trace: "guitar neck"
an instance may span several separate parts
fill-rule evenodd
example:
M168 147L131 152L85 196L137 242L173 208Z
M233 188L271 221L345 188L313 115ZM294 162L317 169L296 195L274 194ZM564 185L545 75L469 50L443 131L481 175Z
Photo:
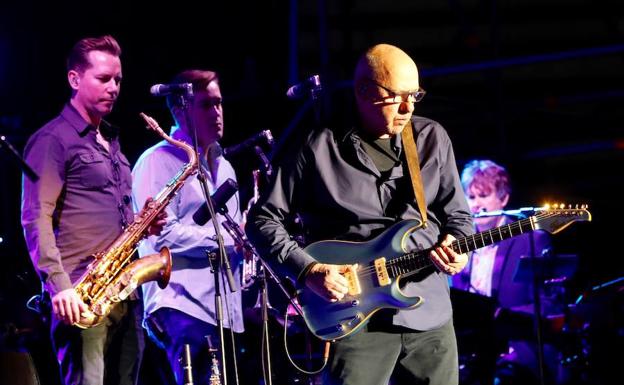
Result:
M532 216L527 218L505 225L471 235L452 242L451 247L455 252L462 254L490 245L494 243L520 235L524 233L533 231L535 229L534 224L534 216Z
M536 217L533 216L511 223L455 240L451 243L450 248L457 253L461 254L473 251L480 248L535 230L534 221ZM386 262L386 266L389 274L392 278L417 272L434 264L429 257L429 253L430 249L409 253Z

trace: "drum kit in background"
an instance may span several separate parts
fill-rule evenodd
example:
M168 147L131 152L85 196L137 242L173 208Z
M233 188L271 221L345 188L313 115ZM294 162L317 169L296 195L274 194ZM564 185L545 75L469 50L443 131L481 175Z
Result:
M578 297L572 299L571 279L578 265L578 258L574 255L554 255L547 258L521 259L514 277L515 281L527 283L539 282L540 316L536 318L534 310L526 312L499 308L493 298L451 288L451 295L454 311L454 322L458 341L461 385L556 384L577 385L624 383L621 366L624 361L624 276L590 287Z

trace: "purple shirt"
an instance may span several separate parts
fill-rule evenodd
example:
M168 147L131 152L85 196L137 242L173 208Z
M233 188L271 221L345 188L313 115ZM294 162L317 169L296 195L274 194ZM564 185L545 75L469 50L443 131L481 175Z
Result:
M85 121L71 104L67 104L59 115L36 132L29 140L25 148L25 159L40 177L39 181L33 182L27 178L23 178L22 221L26 242L34 266L52 296L61 291L69 288L84 272L94 253L103 251L121 234L123 227L133 220L131 201L131 175L129 162L120 150L116 129L102 120L100 130L104 136L110 136L110 154L96 139L96 128Z

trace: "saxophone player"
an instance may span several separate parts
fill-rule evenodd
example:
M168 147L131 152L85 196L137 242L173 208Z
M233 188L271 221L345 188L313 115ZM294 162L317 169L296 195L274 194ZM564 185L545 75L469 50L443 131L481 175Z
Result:
M72 325L79 321L86 306L72 286L85 272L95 253L103 251L133 219L131 203L131 175L129 162L120 150L117 128L102 119L110 113L119 94L122 79L121 48L112 36L104 36L79 40L70 52L67 62L67 76L72 96L59 115L38 130L29 140L25 148L25 158L41 178L36 182L24 177L22 203L22 223L28 249L34 266L51 298L51 338L64 384L121 384L128 385L136 383L144 341L141 327L142 305L138 298L124 301L115 306L104 323L84 330ZM147 233L158 234L165 222L163 213L151 226Z
M142 285L145 310L145 326L151 339L166 352L170 366L178 384L184 384L184 372L180 358L184 355L184 344L189 344L195 384L210 384L211 361L205 336L211 336L213 341L218 341L219 333L215 311L215 285L206 251L217 247L214 237L215 232L211 222L201 226L194 222L193 215L205 201L197 176L191 176L166 208L169 220L161 235L147 238L138 249L141 256L152 254L164 246L170 248L173 267L168 287L162 289L152 282ZM199 159L207 177L207 183L211 194L228 179L236 179L233 167L223 156L218 142L223 136L224 128L222 98L217 72L202 70L186 70L176 76L171 83L192 83L193 95L191 101L174 94L167 95L167 103L175 123L170 134L172 138L192 144L192 126L196 128L199 150ZM138 160L133 170L133 201L135 206L160 190L187 162L187 156L177 148L163 141L146 150ZM232 293L221 274L220 279L220 290L223 306L223 327L238 333L243 331L242 307L240 290ZM221 230L234 276L240 278L240 263L242 256L235 249L233 240L226 231ZM237 223L241 222L240 204L236 193L227 203L228 212ZM221 216L217 215L219 224L224 220ZM191 123L187 123L187 115Z

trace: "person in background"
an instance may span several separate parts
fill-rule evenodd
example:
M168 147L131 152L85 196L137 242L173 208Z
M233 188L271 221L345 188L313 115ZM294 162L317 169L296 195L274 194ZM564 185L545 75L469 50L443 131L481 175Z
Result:
M150 237L138 248L141 256L152 254L166 245L172 253L173 267L169 284L165 289L160 289L154 281L143 285L145 312L145 326L151 339L165 351L177 383L184 384L183 364L181 359L185 343L189 344L195 384L210 384L211 362L206 336L210 336L213 346L219 347L219 334L215 309L215 290L214 277L207 254L208 250L217 251L214 229L210 220L203 226L194 222L193 215L205 201L197 176L188 178L166 210L169 220L161 235ZM171 130L172 137L192 145L193 127L197 132L200 164L204 169L209 189L211 194L228 179L236 180L235 171L229 162L224 158L218 141L222 138L224 131L222 97L218 74L212 71L192 69L181 72L173 79L173 83L191 83L193 88L193 99L184 101L180 95L168 95L167 103L175 122ZM182 168L188 161L187 153L163 140L145 151L134 166L133 200L136 208L148 197L160 191ZM226 329L239 333L244 332L240 290L231 293L225 277L220 275L220 289L223 306L223 324ZM240 282L240 262L243 255L236 251L234 241L225 230L221 230L236 282ZM237 223L241 222L240 204L237 192L227 203L228 212ZM188 103L188 122L185 114L184 103ZM217 213L218 223L225 219ZM229 362L228 373L234 368Z
M504 346L496 348L502 351L493 380L501 384L536 382L539 375L537 348L534 338L532 319L534 312L534 306L532 282L515 276L521 258L530 257L533 252L540 258L551 251L551 242L549 234L541 230L533 231L473 251L466 267L462 272L452 277L452 286L457 289L467 291L493 299L497 307L495 325L496 332L504 341ZM471 212L474 214L504 210L507 206L511 193L510 176L505 168L490 160L474 160L467 163L461 172L461 180ZM474 219L476 231L482 232L511 223L523 218L504 215L478 217ZM557 353L552 345L545 344L544 348L547 380L547 384L556 378L558 370ZM554 299L542 297L542 312L544 316L562 311ZM488 364L493 368L495 363Z

